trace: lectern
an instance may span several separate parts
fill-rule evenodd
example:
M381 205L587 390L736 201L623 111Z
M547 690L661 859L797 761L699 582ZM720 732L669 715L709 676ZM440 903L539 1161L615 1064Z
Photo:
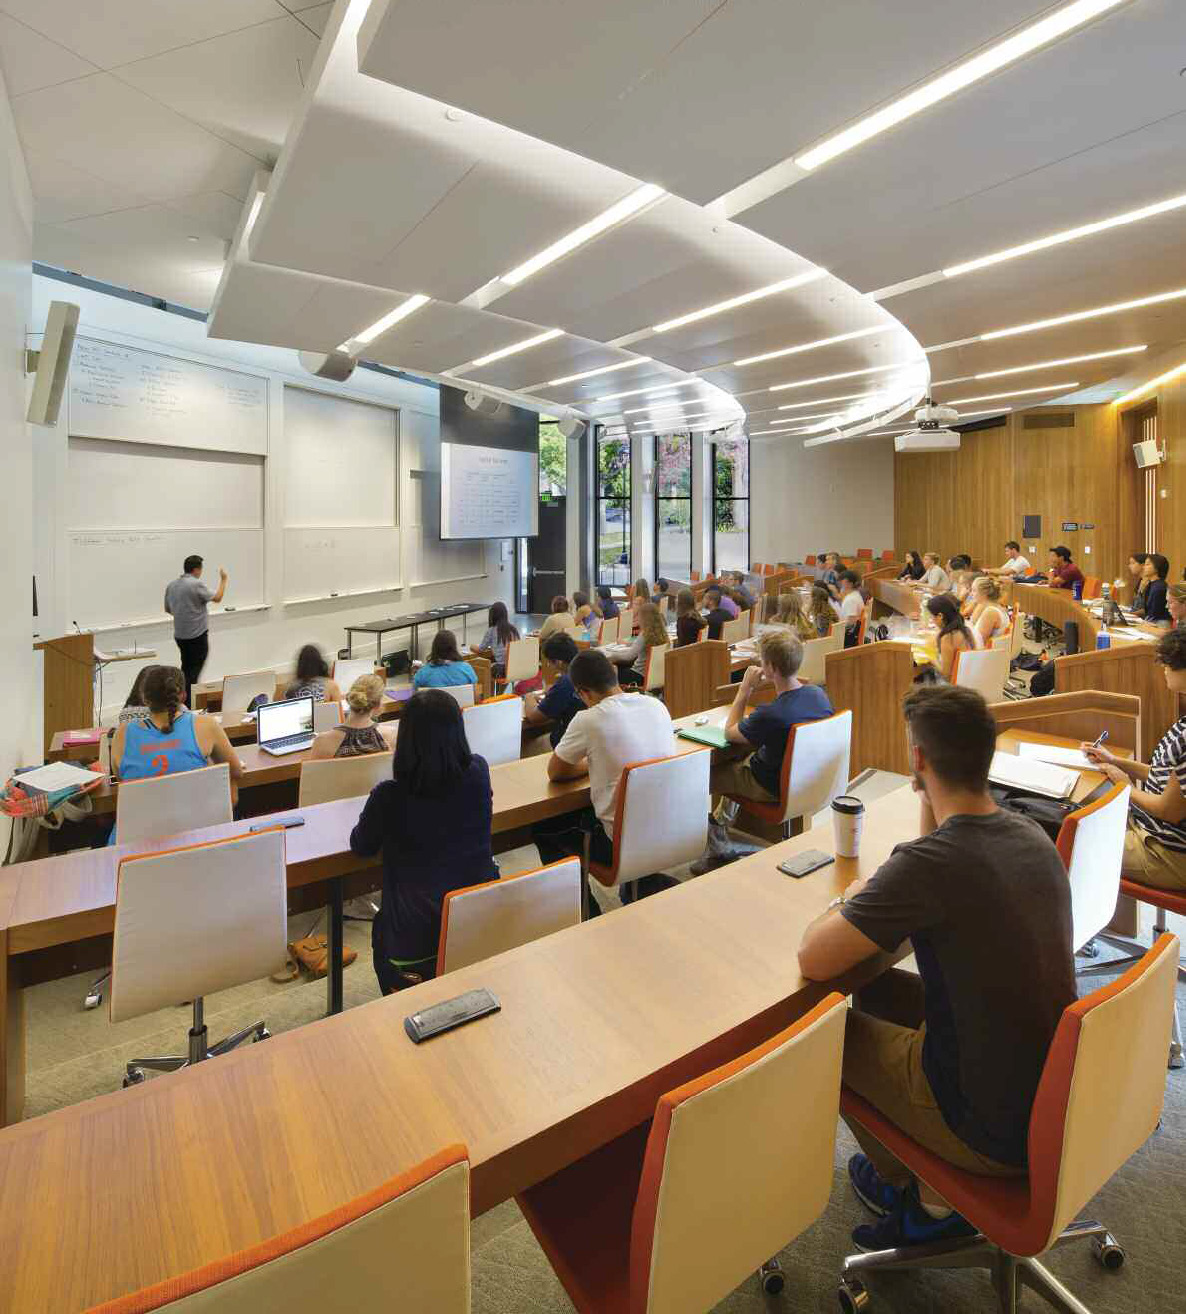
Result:
M91 727L94 723L94 653L93 636L88 633L68 635L35 643L34 648L43 652L44 668L44 752L48 753L54 734L60 731Z

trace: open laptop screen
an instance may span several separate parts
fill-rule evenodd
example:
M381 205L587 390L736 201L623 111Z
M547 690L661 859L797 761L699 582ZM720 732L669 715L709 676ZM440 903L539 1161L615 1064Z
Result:
M313 735L314 731L313 699L310 695L263 705L257 711L258 720L257 731L258 742L262 744L301 734Z

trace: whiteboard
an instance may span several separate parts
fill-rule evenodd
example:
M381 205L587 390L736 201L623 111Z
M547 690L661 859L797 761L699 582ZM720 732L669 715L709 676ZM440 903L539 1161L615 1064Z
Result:
M393 527L397 522L397 437L396 412L390 408L346 399L287 385L284 392L285 474L285 525L289 528L364 526Z
M70 369L68 400L68 433L73 436L266 455L268 448L267 378L82 336L76 339Z
M414 560L411 564L411 581L413 585L431 584L485 576L484 540L442 540L437 530L440 481L438 473L425 471L413 483L414 495L418 500L417 518L419 527L413 549Z
M538 453L445 442L440 447L441 473L440 537L444 539L477 539L537 536L538 531Z
M73 528L122 530L131 520L142 530L203 526L214 528L263 528L264 458L256 456L163 447L71 437L68 442L67 469L66 525Z
M140 530L72 530L68 532L67 619L83 628L97 630L131 624L169 621L162 604L166 584L181 574L183 559L192 552L205 557L204 582L214 590L217 586L219 565L227 569L230 579L222 607L233 608L260 605L263 601L263 531L258 529Z
M348 527L309 529L284 529L284 598L287 603L354 593L393 590L401 587L399 530L394 528Z

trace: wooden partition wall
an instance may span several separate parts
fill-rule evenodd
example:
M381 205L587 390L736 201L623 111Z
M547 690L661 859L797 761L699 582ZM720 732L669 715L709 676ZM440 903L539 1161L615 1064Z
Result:
M1104 729L1109 733L1109 747L1130 749L1137 760L1142 758L1141 700L1138 696L1104 692L1097 689L1086 689L1075 692L1051 695L1047 697L1003 702L992 706L999 730L1011 729L1050 734L1083 741L1095 740Z
M673 719L698 713L714 705L718 688L729 683L730 657L728 645L721 640L704 640L668 649L664 667L664 701Z
M869 644L828 654L825 659L825 686L834 710L853 710L853 734L850 769L853 776L869 768L909 774L909 763L901 704L912 683L915 668L909 643L887 641Z
M1178 697L1166 687L1162 669L1155 659L1155 644L1139 642L1120 645L1104 650L1094 650L1057 659L1055 663L1055 690L1060 693L1094 690L1133 695L1139 697L1141 710L1141 742L1150 753L1178 716Z

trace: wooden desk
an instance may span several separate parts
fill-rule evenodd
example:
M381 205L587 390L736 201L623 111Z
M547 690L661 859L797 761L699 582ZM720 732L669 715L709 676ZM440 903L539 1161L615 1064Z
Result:
M921 614L921 591L903 582L876 574L865 581L873 600L884 608L898 613L914 620L919 619Z
M1101 623L1084 604L1075 600L1070 590L1056 589L1045 586L1012 583L1006 590L1016 608L1027 615L1036 616L1061 629L1069 622L1077 623L1080 652L1094 650Z
M659 1094L768 1038L813 1006L829 989L800 977L795 950L806 928L849 881L874 870L896 843L916 833L918 810L907 793L883 798L869 808L860 860L843 859L798 882L777 873L776 863L802 847L832 848L829 830L814 831L675 889L436 980L142 1086L95 1099L0 1132L0 1233L0 1308L27 1314L66 1314L180 1273L302 1223L380 1184L451 1141L466 1144L471 1159L471 1210L478 1215L650 1117ZM417 1048L403 1032L402 1018L414 1010L478 986L488 986L502 1002L501 1013ZM838 985L848 991L877 975L885 960L873 959Z
M1159 740L1180 715L1178 697L1166 687L1162 667L1156 662L1155 644L1142 642L1132 642L1102 650L1095 649L1055 659L1055 690L1063 694L1091 689L1138 696L1140 701L1141 715L1141 742L1146 756L1151 754Z

